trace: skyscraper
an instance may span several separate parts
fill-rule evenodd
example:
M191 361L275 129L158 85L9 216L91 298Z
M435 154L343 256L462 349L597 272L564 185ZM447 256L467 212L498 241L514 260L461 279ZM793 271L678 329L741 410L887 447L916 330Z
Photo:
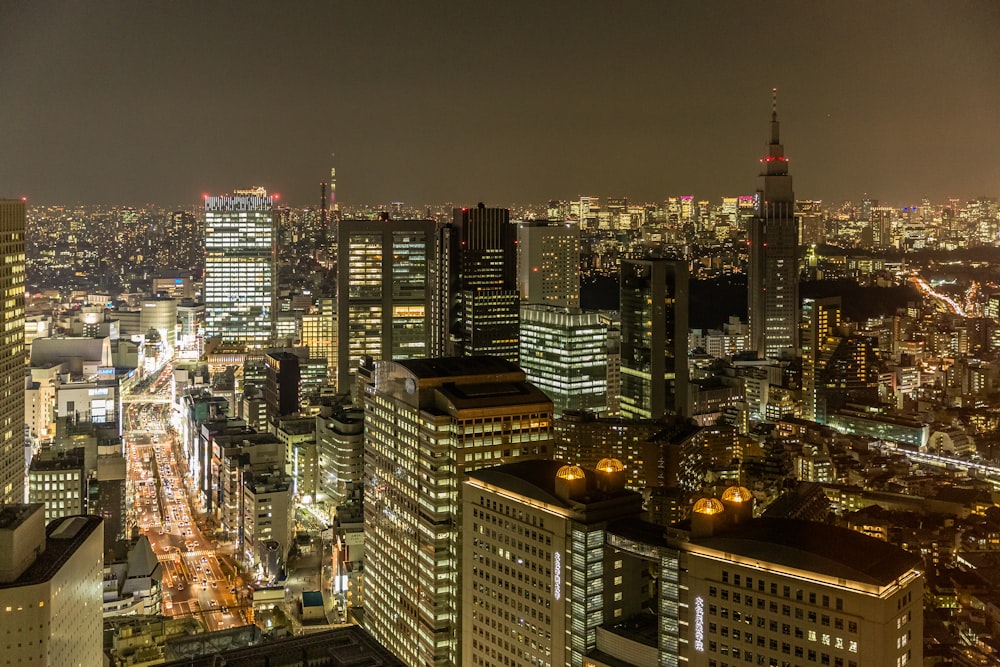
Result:
M584 312L579 309L531 304L521 306L520 351L520 364L527 374L529 380L545 392L552 399L556 417L568 410L586 410L604 413L607 409L607 329L597 312Z
M882 250L893 247L893 226L895 211L892 207L875 205L870 208L869 226L870 230L872 247L877 250Z
M309 348L310 358L327 359L327 369L330 378L336 380L337 354L336 299L328 297L321 297L310 313L303 314L301 318L301 340L302 346Z
M750 224L748 280L748 311L751 348L762 358L777 358L796 354L798 349L799 320L798 255L798 237L792 179L788 172L788 163L779 135L779 123L777 118L775 89L773 93L771 135L767 156L761 160L764 166L759 179L759 186L754 198L754 217Z
M337 223L338 250L337 305L337 386L341 392L349 389L361 358L386 359L422 358L428 356L431 331L428 318L434 293L435 239L435 223L431 220L382 220L344 220Z
M3 257L4 269L0 274L0 290L3 296L2 327L0 334L0 506L13 503L21 503L25 501L24 402L25 391L24 364L25 223L25 204L23 200L0 199L0 253Z
M625 567L625 559L607 559L606 528L624 520L638 519L643 501L639 493L626 490L621 462L606 457L594 471L556 461L513 463L471 472L464 491L463 531L466 537L462 552L463 665L593 665L583 658L597 647L598 627L637 615L643 598L635 593L649 580L641 567Z
M821 397L817 392L817 374L821 373L820 358L827 340L835 335L835 330L840 326L841 310L841 297L829 297L820 299L805 299L803 303L802 316L802 370L803 418L814 421L825 414L825 406L817 405Z
M658 258L646 259L623 259L621 263L621 337L620 370L621 384L620 415L627 419L661 419L670 412L686 414L688 398L688 370L687 351L688 329L688 271L684 262Z
M580 304L580 229L578 223L568 222L529 221L517 223L517 282L522 303L578 308Z
M439 232L438 296L435 301L435 330L434 354L445 356L499 356L517 364L519 357L518 329L519 325L519 298L516 273L517 261L515 249L516 229L510 222L509 209L489 208L480 203L476 208L454 209L452 224L442 226Z
M265 348L272 341L275 312L276 280L276 223L274 215L274 200L262 187L249 190L236 190L234 194L205 198L205 207L205 337L219 337L224 341L244 344L251 349Z
M821 200L798 200L796 204L796 214L800 235L800 246L822 245L825 241L824 214Z
M462 578L468 575L460 569L463 540L470 539L460 529L464 477L468 471L523 459L551 458L552 403L540 390L525 382L525 374L511 362L493 357L452 358L388 361L360 368L358 379L365 404L364 505L365 531L365 624L370 633L408 665L471 665L472 656L462 656Z
M864 404L877 401L878 393L878 365L875 341L872 337L858 334L850 327L842 325L816 342L814 351L810 351L807 376L807 358L803 355L803 388L805 408L813 410L812 419L820 423L827 423L831 416L848 403Z
M607 526L607 543L621 554L632 554L649 562L660 581L658 631L660 665L702 667L727 665L825 665L846 667L920 665L923 658L923 576L920 556L846 528L793 519L751 518L752 493L743 487L730 487L720 499L702 498L693 506L690 520L674 526L666 534L661 526L635 521Z
M302 377L299 357L289 351L272 350L265 354L263 360L265 371L264 393L266 408L266 429L273 434L281 419L298 412L300 408L301 384Z

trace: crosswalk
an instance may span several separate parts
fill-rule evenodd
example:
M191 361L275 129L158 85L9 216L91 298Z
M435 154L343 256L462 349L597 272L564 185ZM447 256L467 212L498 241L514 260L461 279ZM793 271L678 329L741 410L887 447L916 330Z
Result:
M214 550L205 549L192 551L179 551L172 548L170 552L162 553L157 553L157 560L161 562L169 562L178 561L183 557L195 557L199 558L205 556L216 556L217 552Z

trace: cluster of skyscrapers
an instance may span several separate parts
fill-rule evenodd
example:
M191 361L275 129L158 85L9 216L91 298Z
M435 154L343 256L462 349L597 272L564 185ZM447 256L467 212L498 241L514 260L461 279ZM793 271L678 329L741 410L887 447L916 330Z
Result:
M323 296L302 320L299 341L286 341L278 285L276 201L260 188L206 197L203 330L210 381L185 380L181 440L199 494L237 546L248 569L276 575L292 538L294 505L322 498L337 506L361 499L364 547L363 576L350 579L368 632L407 665L586 666L903 665L922 661L922 579L918 557L853 531L795 519L754 517L752 493L738 483L689 507L670 502L689 453L716 448L721 458L734 452L732 432L687 423L697 401L711 402L711 391L692 388L689 355L689 263L655 246L621 259L619 313L586 312L580 308L580 229L563 221L511 222L509 210L483 206L455 209L451 220L344 220L328 204L324 186L322 215L336 250L336 294ZM0 616L31 619L53 612L66 624L66 601L86 607L86 588L104 563L92 547L101 526L97 518L59 518L42 537L39 510L24 506L24 202L0 200L3 312L0 406ZM834 377L838 358L864 355L863 345L840 329L839 301L799 299L800 250L796 205L775 109L749 231L748 362L802 357L805 417L818 420L852 394L857 373ZM584 440L559 445L573 462L556 460L558 419L587 413L609 418L608 441L643 440L644 455L604 455L585 465ZM71 664L61 653L63 626L54 622L31 647L41 664ZM313 415L302 409L305 391L334 400ZM659 480L660 497L639 487L637 479ZM80 585L59 579L79 561ZM231 420L229 402L240 406L240 420ZM55 586L52 601L36 590Z

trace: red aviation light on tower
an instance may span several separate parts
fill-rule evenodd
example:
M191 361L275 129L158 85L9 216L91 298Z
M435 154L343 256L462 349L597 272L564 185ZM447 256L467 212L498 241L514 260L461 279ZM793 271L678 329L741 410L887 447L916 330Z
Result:
M25 196L23 196L20 198L22 202L26 202L27 201L27 197Z
M202 195L203 199L207 200L208 199L210 195L207 193L203 193Z
M272 193L272 197L274 201L279 201L280 199L280 194L278 193Z

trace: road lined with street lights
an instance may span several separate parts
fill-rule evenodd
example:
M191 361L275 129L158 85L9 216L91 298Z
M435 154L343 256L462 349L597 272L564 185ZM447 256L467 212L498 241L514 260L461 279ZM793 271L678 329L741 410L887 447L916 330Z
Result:
M164 614L169 616L200 615L210 631L247 623L248 615L237 599L237 583L225 573L236 573L230 556L221 552L199 526L184 484L175 435L168 428L171 405L162 399L170 395L173 369L168 365L139 393L131 396L125 407L123 429L129 460L129 477L128 484L132 519L149 540L163 568Z

